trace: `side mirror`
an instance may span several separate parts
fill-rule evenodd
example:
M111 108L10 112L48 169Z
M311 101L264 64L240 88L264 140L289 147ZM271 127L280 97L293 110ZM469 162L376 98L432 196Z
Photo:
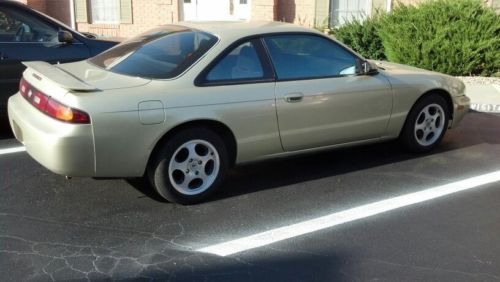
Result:
M73 38L72 34L68 31L64 30L59 30L58 33L58 40L60 43L64 43L69 44L73 42Z
M376 74L378 73L378 69L376 65L366 60L359 60L358 63L358 74L363 75L369 75Z

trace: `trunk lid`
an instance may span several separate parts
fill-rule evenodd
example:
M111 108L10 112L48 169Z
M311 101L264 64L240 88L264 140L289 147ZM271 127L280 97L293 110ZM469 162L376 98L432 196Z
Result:
M32 62L22 62L27 68L25 75L26 78L31 81L30 76L43 83L44 78L49 80L54 83L59 85L59 86L68 90L87 91L94 91L98 90L96 87L88 84L68 73L46 62L38 61ZM38 83L31 83L36 87Z
M48 63L39 61L22 63L28 67L24 75L34 87L38 87L47 88L43 85L48 83L54 84L68 91L77 92L93 92L114 89L137 87L147 84L152 80L137 77L133 77L114 73L95 66L86 61L82 61L73 63L52 65Z

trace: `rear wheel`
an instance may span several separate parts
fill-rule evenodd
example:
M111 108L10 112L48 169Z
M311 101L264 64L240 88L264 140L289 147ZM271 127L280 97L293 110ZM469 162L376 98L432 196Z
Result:
M411 151L416 152L426 152L431 150L440 143L447 129L449 117L449 111L446 101L441 96L435 95L431 95L423 98L416 103L408 115L405 125L401 133L400 138L405 147Z
M205 199L216 190L224 178L228 165L228 157L226 148L222 139L216 133L204 128L191 128L180 131L164 144L152 161L148 169L148 175L151 183L157 192L168 201L183 204L191 204L199 202Z

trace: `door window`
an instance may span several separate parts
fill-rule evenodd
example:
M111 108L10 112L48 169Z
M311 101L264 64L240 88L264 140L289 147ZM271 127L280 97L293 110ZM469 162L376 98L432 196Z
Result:
M8 14L1 10L0 11L0 42L13 42L17 30L21 24L21 23L14 18L12 17Z
M353 54L334 42L320 36L308 35L281 35L264 38L279 80L302 79L352 75L356 73L356 58Z
M256 45L258 41L252 40L242 44L233 49L226 55L207 73L205 81L207 82L228 81L232 81L253 80L266 78L271 76L266 72L260 57L258 54Z
M14 9L2 8L0 11L0 42L58 42L57 30L40 20L30 15Z

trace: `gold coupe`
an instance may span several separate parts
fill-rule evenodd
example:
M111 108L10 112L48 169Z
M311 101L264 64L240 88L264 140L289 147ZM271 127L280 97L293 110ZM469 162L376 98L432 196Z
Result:
M42 62L27 62L19 92L10 98L8 104L9 121L17 139L24 144L29 154L42 165L55 173L68 176L112 177L146 177L159 194L169 201L185 204L199 203L216 190L230 167L240 163L314 151L375 142L398 138L412 152L426 152L438 145L447 129L456 126L468 111L470 102L464 93L464 83L450 76L394 63L369 61L335 40L316 31L291 24L272 22L237 22L231 23L199 22L163 26L142 34L88 60L74 63L52 65Z

